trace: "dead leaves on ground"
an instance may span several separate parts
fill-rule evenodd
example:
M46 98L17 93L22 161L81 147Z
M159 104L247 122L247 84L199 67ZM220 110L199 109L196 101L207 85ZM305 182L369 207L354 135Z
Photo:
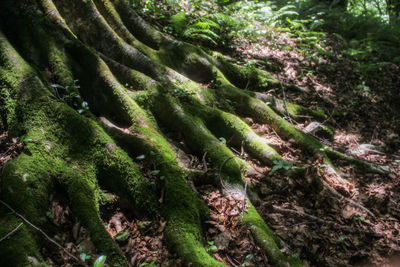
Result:
M208 242L207 251L211 254L218 260L229 266L269 266L267 258L261 249L256 245L252 236L248 228L241 224L241 217L243 210L243 197L236 197L229 195L224 195L217 189L211 186L204 186L197 189L210 210L210 220L206 221L208 228L206 232L206 238Z

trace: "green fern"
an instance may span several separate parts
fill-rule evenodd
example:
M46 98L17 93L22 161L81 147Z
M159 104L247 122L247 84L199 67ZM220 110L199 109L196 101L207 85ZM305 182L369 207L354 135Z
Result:
M181 33L184 29L186 25L187 21L187 18L185 12L181 12L171 17L170 22L172 26L177 33Z
M223 28L234 28L238 26L239 25L239 21L236 19L232 18L232 17L222 13L216 13L205 16L209 19L215 22Z
M218 45L220 38L216 31L220 31L221 27L218 23L211 19L206 17L200 17L193 19L188 24L188 19L184 11L171 17L170 22L176 33L177 33L188 39L206 42L208 42L214 45Z
M194 21L195 22L188 27L192 28L201 29L207 30L212 29L219 29L221 28L220 25L212 20L202 17Z
M215 45L218 45L217 41L221 38L215 33L211 30L207 29L201 29L193 27L189 27L184 31L183 36L190 39L196 39L200 41L208 41Z

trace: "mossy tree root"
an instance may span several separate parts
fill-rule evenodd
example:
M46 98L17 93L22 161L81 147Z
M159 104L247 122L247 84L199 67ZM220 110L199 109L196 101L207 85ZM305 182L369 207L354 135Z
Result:
M12 136L28 135L33 141L25 146L23 153L5 167L1 181L2 199L14 204L14 208L37 224L45 227L47 223L44 215L48 207L48 196L56 183L61 184L68 194L73 212L91 232L91 237L98 251L109 255L112 266L127 266L127 261L118 246L105 231L99 213L100 190L106 189L129 201L137 211L150 217L159 211L167 220L166 237L170 249L178 253L185 263L195 266L224 266L205 251L202 226L208 215L208 210L186 181L191 174L179 165L177 156L159 124L173 131L181 133L190 150L199 155L207 154L207 158L218 173L215 177L227 194L238 194L246 198L243 187L246 174L252 169L248 163L234 155L227 144L221 141L220 136L237 147L243 145L244 149L270 166L274 160L281 160L281 156L237 116L248 116L270 125L285 138L294 139L300 146L329 160L337 158L371 171L379 168L332 150L296 128L283 119L282 102L251 91L264 90L281 84L269 74L252 67L242 67L231 64L225 56L217 53L210 55L193 45L177 41L160 33L146 23L121 0L103 0L73 1L51 0L24 1L19 6L9 0L0 4L0 27L5 34L0 33L0 84L7 92L5 99L9 107L2 118ZM283 242L271 231L249 200L249 206L243 222L249 226L257 242L275 266L300 266L301 262L296 258L282 253ZM18 255L19 260L14 266L26 266L31 255L44 262L40 252L40 239L24 227L16 236L0 245L0 263L8 261L10 255ZM157 202L159 192L152 187L132 158L139 154L146 154L165 178L156 185L165 192L161 205ZM71 93L58 91L51 88L52 83L70 86L89 104L90 110L81 116L64 97ZM305 115L325 120L326 115L288 102L288 111L292 117ZM7 222L7 226L0 228L0 234L8 231L19 222L8 215L0 215L0 220ZM21 245L22 237L32 243L29 249L24 246L14 254L6 252ZM198 82L213 83L214 89L203 87ZM32 27L28 32L25 26L28 21ZM72 86L78 78L80 87ZM273 100L272 108L264 103Z

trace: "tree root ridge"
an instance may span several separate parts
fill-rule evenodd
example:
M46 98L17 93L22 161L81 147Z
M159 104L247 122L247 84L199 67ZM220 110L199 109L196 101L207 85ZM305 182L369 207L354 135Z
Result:
M1 181L2 199L16 205L16 210L38 225L46 226L46 206L55 184L61 184L69 196L73 213L88 229L97 251L108 255L110 266L129 266L129 262L116 241L112 239L105 229L100 215L101 197L103 191L111 192L131 204L135 216L144 216L151 219L160 214L167 220L165 233L169 249L175 252L186 264L194 266L224 266L205 250L203 236L203 224L209 215L208 209L188 183L191 172L180 165L175 147L166 136L172 131L177 142L183 142L192 153L203 157L204 171L199 179L216 169L213 183L223 187L228 194L239 190L248 204L248 210L244 212L243 223L249 227L257 243L266 253L270 262L276 266L302 266L302 262L293 254L282 252L286 245L272 231L247 197L255 194L251 187L244 189L246 176L254 173L262 175L247 162L232 152L238 146L268 166L284 160L280 154L239 117L245 115L268 125L285 138L292 139L303 148L326 159L338 158L368 171L383 171L379 168L332 150L286 121L280 116L287 112L293 117L305 115L324 120L327 115L287 102L284 113L280 108L281 100L273 99L275 107L271 108L264 102L272 100L264 95L247 90L261 90L281 84L268 73L254 69L247 69L231 64L223 55L215 53L211 55L192 45L174 40L153 29L121 0L95 0L83 1L39 0L25 2L17 7L8 0L1 4L0 16L8 15L7 20L0 20L0 83L9 93L8 101L13 104L6 114L8 130L15 136L27 135L31 140L25 146L22 154L5 166ZM26 230L20 230L0 245L1 257L14 248L19 259L14 266L25 266L33 254L41 264L47 261L39 251L40 238ZM0 227L0 237L18 223L7 215L0 215L0 219L10 221L9 225ZM154 166L152 175L146 173L140 160L144 160ZM29 241L31 248L18 249L23 238ZM215 81L214 87L207 88L197 83ZM24 29L27 22L32 23L31 33ZM8 261L9 257L0 258L0 264Z

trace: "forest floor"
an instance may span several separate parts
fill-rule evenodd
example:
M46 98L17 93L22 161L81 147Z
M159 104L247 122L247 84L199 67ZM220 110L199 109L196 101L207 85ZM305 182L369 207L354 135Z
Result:
M285 84L294 84L305 89L304 93L288 90L284 93L280 88L263 93L282 97L292 102L324 110L330 116L323 124L332 126L335 130L334 139L330 140L315 135L327 145L345 153L386 166L390 169L389 175L375 174L359 174L352 168L335 161L346 178L338 180L320 160L295 146L289 141L285 141L268 126L255 123L248 119L243 118L258 134L271 142L287 161L301 162L317 173L324 182L346 197L339 199L326 190L317 190L308 179L296 180L281 171L274 171L250 156L240 147L231 147L233 151L263 174L257 177L247 178L247 182L259 193L259 201L255 203L257 209L273 230L303 262L311 266L399 266L400 256L400 143L399 135L400 107L398 100L387 93L400 85L399 66L393 65L381 69L377 80L369 78L368 85L371 90L361 90L355 86L359 81L352 70L353 66L339 55L336 63L322 60L320 64L311 63L293 49L288 51L278 47L287 46L295 47L297 42L284 34L273 39L264 38L255 44L241 42L236 51L231 52L231 58L245 62L256 59L277 62L281 68L273 74ZM268 258L255 243L248 229L240 223L245 202L240 198L236 199L231 196L224 196L217 187L206 185L193 187L210 209L210 217L205 226L207 251L228 266L269 266ZM165 221L161 217L157 222L132 217L130 211L116 199L103 206L101 212L104 224L110 235L118 241L133 266L150 266L153 262L165 266L182 266L180 259L168 252L164 237ZM70 252L82 258L96 259L97 255L87 232L75 218L67 205L66 195L62 192L54 192L48 219L62 230L54 239ZM10 139L4 131L0 136L0 171L6 162L17 156L24 145L17 139ZM55 266L73 266L73 260L52 246L43 248L49 264ZM187 155L189 168L203 170L205 161L193 155ZM291 120L300 129L304 129L311 123L306 117L300 121ZM143 163L142 167L151 179L151 167ZM334 72L328 68L332 63L339 67ZM185 152L185 144L181 143L178 147Z

